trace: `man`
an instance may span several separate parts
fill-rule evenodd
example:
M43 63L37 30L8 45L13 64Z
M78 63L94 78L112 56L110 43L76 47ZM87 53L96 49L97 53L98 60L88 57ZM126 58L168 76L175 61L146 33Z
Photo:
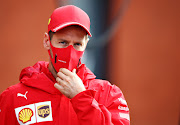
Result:
M48 50L50 58L49 62L37 62L34 66L23 69L20 75L20 83L10 87L1 94L0 101L0 125L14 125L18 124L23 125L33 124L52 125L125 125L130 125L129 116L129 109L122 93L119 88L114 85L112 85L107 81L95 79L95 75L83 64L81 62L81 58L88 42L88 35L91 36L90 30L90 20L88 16L84 11L77 7L72 5L68 5L56 9L52 14L49 20L48 27L48 33L45 33L43 42L44 44L44 48Z

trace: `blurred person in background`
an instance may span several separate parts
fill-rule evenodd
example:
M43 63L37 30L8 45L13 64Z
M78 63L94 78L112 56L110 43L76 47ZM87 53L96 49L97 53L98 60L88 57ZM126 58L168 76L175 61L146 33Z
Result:
M122 92L117 86L111 85L108 81L97 79L95 79L96 77L85 65L81 63L81 60L89 39L88 36L91 37L90 28L90 20L88 15L84 11L77 7L72 5L68 5L66 6L60 7L55 10L54 11L49 19L48 26L48 33L45 33L43 42L44 44L44 48L48 51L50 59L49 62L39 61L35 65L22 69L20 76L20 83L19 83L8 88L0 95L0 125L14 125L18 124L23 125L32 124L55 125L113 125L130 125L129 110Z

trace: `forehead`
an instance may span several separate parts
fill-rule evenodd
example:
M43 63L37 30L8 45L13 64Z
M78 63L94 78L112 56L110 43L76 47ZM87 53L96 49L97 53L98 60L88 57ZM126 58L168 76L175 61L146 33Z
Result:
M60 30L55 33L56 35L69 36L84 37L86 34L87 36L87 33L85 29L79 26L73 25L72 26L68 26Z

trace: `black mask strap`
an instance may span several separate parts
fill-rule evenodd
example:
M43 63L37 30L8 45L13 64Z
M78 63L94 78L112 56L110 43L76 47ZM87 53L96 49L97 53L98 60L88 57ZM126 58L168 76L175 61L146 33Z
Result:
M55 64L57 61L57 54L55 54Z
M78 62L77 68L78 68L80 64L81 58L80 58Z

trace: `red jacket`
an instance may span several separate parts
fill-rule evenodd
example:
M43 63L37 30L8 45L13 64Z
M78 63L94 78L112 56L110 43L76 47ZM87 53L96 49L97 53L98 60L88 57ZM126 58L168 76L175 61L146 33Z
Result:
M108 81L95 79L95 75L87 68L82 64L77 73L82 80L87 90L80 93L71 99L67 98L62 94L54 87L55 79L49 71L47 67L49 63L45 62L38 62L32 67L28 67L22 70L20 77L20 83L17 84L10 87L3 92L0 97L0 125L24 125L28 124L49 125L114 125L130 125L129 116L129 110L126 102L122 93L119 88L114 85L111 85Z

